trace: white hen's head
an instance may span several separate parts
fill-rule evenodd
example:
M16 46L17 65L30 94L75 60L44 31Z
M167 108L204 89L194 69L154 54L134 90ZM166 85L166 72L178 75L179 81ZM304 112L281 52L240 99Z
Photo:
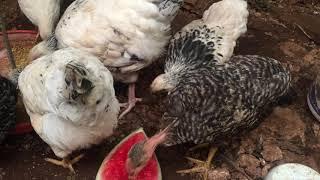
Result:
M113 84L113 79L112 75L104 65L100 62L98 58L90 54L80 50L72 48L66 48L54 52L52 56L52 61L55 65L51 69L56 72L59 77L52 77L52 82L56 89L59 89L59 94L67 101L75 103L79 103L88 106L104 105L117 101L115 95Z
M99 104L103 99L105 97L110 97L111 95L107 88L108 87L112 88L112 84L109 86L105 86L101 79L95 75L95 73L86 68L82 63L71 61L66 65L65 72L65 79L66 87L63 92L64 97L70 101L74 101L79 102L86 105L91 106Z

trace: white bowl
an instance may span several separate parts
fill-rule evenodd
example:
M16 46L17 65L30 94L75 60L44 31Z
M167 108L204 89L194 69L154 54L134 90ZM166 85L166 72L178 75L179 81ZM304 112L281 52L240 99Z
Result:
M275 167L271 169L267 175L264 179L265 180L320 180L320 174L316 171L309 167L301 164L295 163L285 163L287 164L282 164Z

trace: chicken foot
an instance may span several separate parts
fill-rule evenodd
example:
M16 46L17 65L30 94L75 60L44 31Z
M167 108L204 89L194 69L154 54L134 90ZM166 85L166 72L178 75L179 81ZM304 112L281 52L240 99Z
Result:
M181 170L177 171L177 173L182 174L199 173L201 173L203 177L204 180L207 180L208 178L208 173L211 167L211 162L215 154L216 154L217 148L211 147L209 152L208 157L206 161L203 161L189 157L186 157L188 160L195 164L195 167L190 169L185 170Z
M121 103L120 105L121 107L125 107L126 109L120 114L119 119L121 119L122 118L134 108L136 103L139 102L143 101L142 100L141 98L136 98L135 95L135 85L136 84L133 83L129 84L128 93L128 102L126 103Z
M46 161L62 167L67 168L74 174L75 174L75 171L72 165L79 161L84 155L85 154L82 154L72 159L71 160L67 158L63 158L62 160L58 160L50 158L45 158Z

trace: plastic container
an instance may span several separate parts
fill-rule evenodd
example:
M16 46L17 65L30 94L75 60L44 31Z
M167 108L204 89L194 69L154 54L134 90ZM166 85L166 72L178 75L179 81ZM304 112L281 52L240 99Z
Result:
M316 171L309 167L301 164L295 163L286 163L277 166L271 169L267 175L264 179L265 180L320 180L320 174Z

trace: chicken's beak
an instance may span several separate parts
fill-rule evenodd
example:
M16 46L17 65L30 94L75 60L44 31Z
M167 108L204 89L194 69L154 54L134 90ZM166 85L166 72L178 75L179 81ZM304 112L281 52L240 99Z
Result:
M160 74L162 75L157 76L152 83L150 87L152 93L154 93L162 90L166 90L168 85L165 80L165 74Z

